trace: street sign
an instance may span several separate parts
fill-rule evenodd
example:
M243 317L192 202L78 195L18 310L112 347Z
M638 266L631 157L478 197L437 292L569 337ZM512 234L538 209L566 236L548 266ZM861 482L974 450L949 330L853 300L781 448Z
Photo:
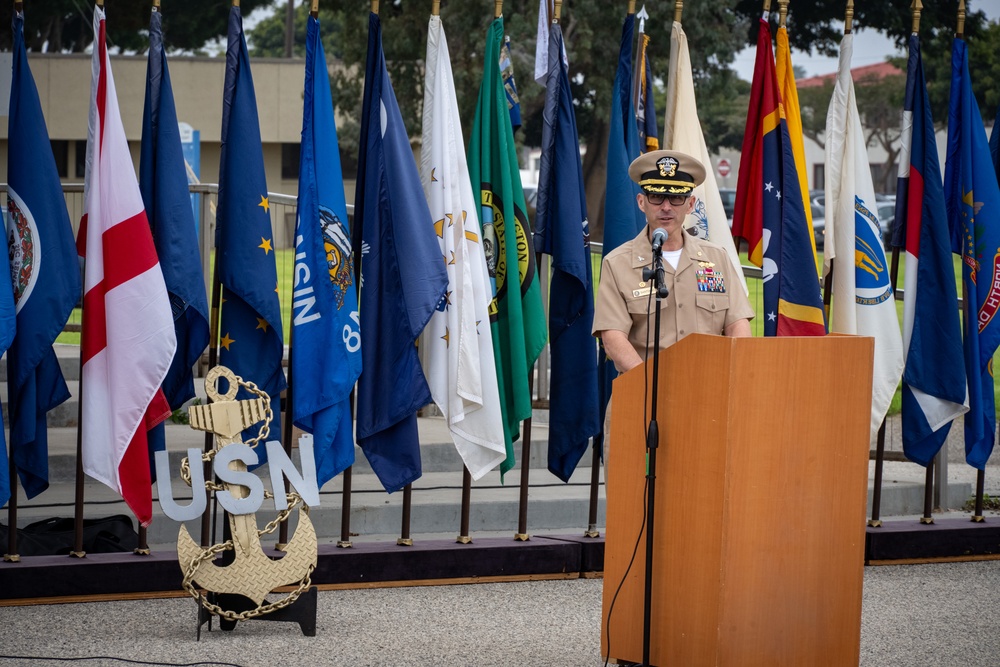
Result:
M717 170L718 174L722 177L726 177L730 173L731 169L731 165L728 159L723 158L718 161L717 166Z

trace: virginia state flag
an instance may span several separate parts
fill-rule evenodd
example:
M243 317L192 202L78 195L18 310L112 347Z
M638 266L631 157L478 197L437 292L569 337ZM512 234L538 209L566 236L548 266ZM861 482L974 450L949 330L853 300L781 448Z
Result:
M354 463L355 459L350 394L361 371L362 358L357 297L338 144L329 79L318 19L312 16L307 19L303 120L300 159L292 326L294 345L292 357L292 408L294 424L313 435L318 482L321 486Z
M518 436L520 421L531 417L531 395L529 380L531 370L547 339L543 307L525 205L512 129L507 118L506 100L498 65L504 25L502 18L495 18L489 27L486 40L484 72L469 149L470 180L480 194L482 234L494 298L489 309L504 422L507 457L501 465L501 476L514 466L513 442Z
M8 173L6 233L16 312L16 334L7 352L8 402L10 425L10 454L27 497L32 499L48 487L48 461L46 413L71 397L52 346L82 293L73 234L35 84L28 64L23 35L23 13L16 13L13 22L13 65L8 123ZM5 315L0 314L0 342L9 331ZM0 293L0 305L7 292L4 288Z
M255 95L239 6L230 9L224 90L216 238L216 266L222 291L220 329L220 362L246 381L251 382L270 396L274 408L278 407L286 382L282 367L283 344L274 249ZM280 409L274 409L268 440L281 440ZM261 464L267 459L264 447L255 447ZM237 399L250 398L251 394L241 389ZM248 431L256 435L258 426Z
M492 337L489 333L489 306L492 296L479 223L479 207L470 180L448 47L440 16L431 16L429 20L425 70L422 143L420 173L441 255L448 274L448 293L425 329L421 344L425 352L425 372L435 402L445 417L455 445L472 478L476 481L506 459L506 449Z
M171 409L175 410L195 395L193 367L209 343L208 307L197 233L192 210L176 112L166 57L162 42L161 13L154 8L150 21L150 36L139 170L139 185L171 304L177 348L162 387ZM165 448L163 425L149 431L150 452ZM151 459L151 473L156 474Z
M911 33L901 139L902 145L897 192L897 217L903 224L899 225L901 246L905 248L905 289L903 335L905 358L902 398L902 435L904 452L909 459L925 466L931 462L944 443L953 420L969 409L955 283L947 216L933 123L922 65L919 36Z
M740 167L740 179L743 195L738 189L735 219L739 218L749 236L756 236L760 227L764 289L765 335L824 335L826 331L821 292L810 242L811 234L805 220L801 191L787 126L778 92L768 23L760 20L755 71L745 137L755 136L751 144L755 152L744 152Z
M361 318L361 341L365 362L357 386L357 440L387 492L397 491L421 476L421 470L416 411L433 400L418 359L415 342L437 308L443 307L448 281L410 145L386 69L379 15L371 13L370 18L353 237L355 258L361 260L360 312ZM498 50L493 60L494 69L499 61Z
M842 38L838 74L826 122L826 165L827 169L825 267L833 269L832 308L829 331L874 337L875 346L870 434L874 437L888 409L903 369L903 348L887 261L882 241L867 150L850 71L853 48L853 34L847 34Z
M604 212L604 232L602 256L635 237L646 224L645 217L636 205L636 198L639 193L638 185L628 176L628 167L640 153L637 127L631 120L635 114L630 90L632 75L632 45L634 32L635 14L627 14L623 23L618 62L612 92L607 153L606 190ZM598 390L600 396L599 431L595 438L595 446L603 450L604 424L606 408L611 396L613 381L618 375L613 362L608 360L602 344L599 345L599 361Z
M966 461L973 467L983 470L994 447L996 417L992 359L1000 342L1000 321L995 317L1000 303L1000 194L978 105L972 92L968 66L967 46L964 40L954 39L952 58L952 76L944 189L952 251L962 255L965 296L963 310L965 365L968 380L969 410L965 418Z
M176 345L171 307L129 151L106 46L106 22L103 7L96 6L93 20L94 42L84 198L86 210L79 232L79 245L85 258L83 313L81 340L81 446L83 471L120 493L143 527L151 523L152 511L147 431L171 414L161 388L174 356Z
M536 214L535 250L552 256L552 274L550 285L549 324L551 364L550 415L548 469L566 483L586 450L590 440L600 429L597 377L597 351L592 333L594 300L588 223L577 127L567 69L561 59L563 38L560 24L552 23L549 42L549 74L546 87L539 184Z

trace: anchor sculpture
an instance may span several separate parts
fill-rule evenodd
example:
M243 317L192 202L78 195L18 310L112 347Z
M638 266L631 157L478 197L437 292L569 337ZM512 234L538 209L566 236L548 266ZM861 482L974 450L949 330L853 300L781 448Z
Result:
M195 543L184 525L180 528L177 547L179 562L184 575L183 586L210 612L230 621L254 618L291 605L311 584L310 576L317 563L317 538L301 496L288 493L288 508L262 530L258 530L255 514L229 514L230 539L223 543L204 548ZM263 420L258 436L244 443L252 447L266 438L271 418L270 398L252 383L245 382L226 367L218 366L209 371L205 381L207 393L213 403L189 407L190 424L193 428L216 434L215 447L204 455L203 461L211 461L225 446L242 442L242 431ZM293 538L286 546L284 556L276 561L262 551L260 536L273 531L298 506L303 506ZM221 608L197 590L194 584L217 594L239 594L256 603L257 608L237 613ZM246 486L205 482L210 491L228 491L235 499L245 498L250 494ZM299 583L287 597L273 603L265 603L265 596L276 588ZM220 567L213 562L217 554L232 550L232 561ZM258 398L234 401L240 385L255 394ZM229 469L244 472L247 468L241 460L235 459L229 465ZM186 458L182 464L182 477L190 485L189 463ZM228 381L228 391L220 393L217 382L223 378Z

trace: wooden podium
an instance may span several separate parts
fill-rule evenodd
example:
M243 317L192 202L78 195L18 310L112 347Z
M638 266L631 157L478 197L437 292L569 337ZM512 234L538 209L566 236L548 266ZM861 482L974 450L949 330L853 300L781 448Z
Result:
M658 415L660 438L657 466L650 660L655 666L853 666L859 663L869 433L874 339L848 336L736 339L692 334L661 353ZM614 385L607 487L607 516L601 652L617 661L642 661L645 554L645 437L644 406L650 395L645 384L652 375L652 360L619 377ZM621 587L608 624L608 612L620 583Z

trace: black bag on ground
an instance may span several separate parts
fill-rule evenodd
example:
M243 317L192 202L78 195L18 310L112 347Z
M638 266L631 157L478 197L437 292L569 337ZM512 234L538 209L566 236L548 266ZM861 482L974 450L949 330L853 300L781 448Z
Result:
M22 556L55 555L68 555L75 547L74 519L54 517L30 524L17 532L17 552ZM83 550L88 553L128 552L134 550L138 545L138 535L135 530L130 516L120 514L102 518L85 519L83 523ZM6 550L8 529L0 523L0 535L3 539L2 548Z

